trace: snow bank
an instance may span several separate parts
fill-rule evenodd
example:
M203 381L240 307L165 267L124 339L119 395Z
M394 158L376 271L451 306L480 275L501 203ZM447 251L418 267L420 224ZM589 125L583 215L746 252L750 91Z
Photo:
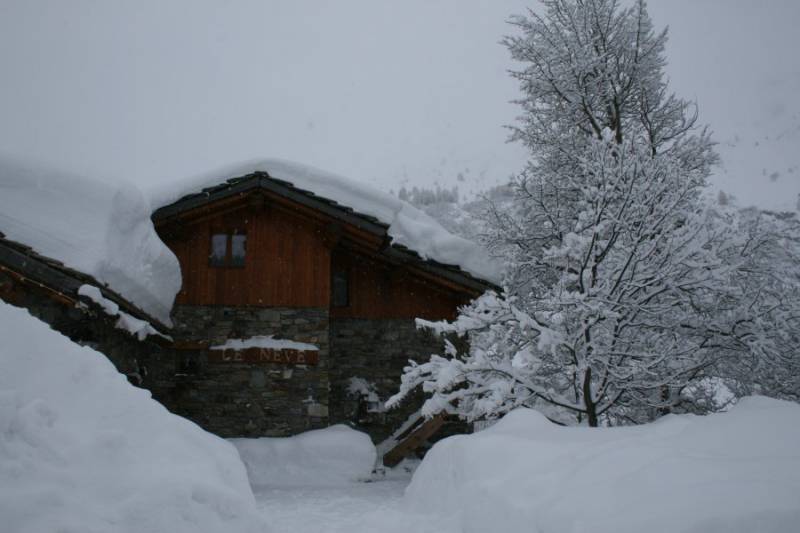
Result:
M132 186L116 188L104 184L0 159L0 231L9 238L29 246L42 255L61 261L67 266L95 277L163 323L170 325L169 313L175 296L181 285L180 269L176 258L157 236L150 219L152 209L141 192Z
M557 427L532 410L517 409L491 428L473 435L451 437L436 444L418 468L406 493L406 503L419 510L459 515L464 532L515 531L609 533L671 532L717 533L783 533L797 530L800 514L800 405L759 397L746 398L728 412L705 417L671 416L646 426L606 429Z
M302 486L327 486L345 484L369 477L375 464L376 450L368 435L354 430L344 425L336 425L325 429L309 431L292 437L279 438L231 439L246 466L251 485L255 488Z
M395 242L404 245L425 257L442 263L458 265L469 273L494 282L499 282L500 266L477 244L447 232L436 220L404 201L359 182L305 165L278 159L268 159L248 162L171 184L153 192L151 203L157 207L169 204L185 195L198 192L205 187L216 185L228 179L245 175L257 171L265 171L272 177L289 182L301 189L312 191L317 195L337 202L361 213L373 216L390 226L389 234Z
M11 533L39 532L103 533L159 531L175 533L265 531L259 519L244 468L233 446L186 420L173 415L151 399L148 392L131 386L103 355L73 343L23 311L0 302L0 502L1 530Z
M273 335L255 336L243 339L228 339L224 344L210 347L211 350L244 350L250 348L258 348L282 350L286 349L304 351L319 351L318 346L312 344L283 339L275 339Z

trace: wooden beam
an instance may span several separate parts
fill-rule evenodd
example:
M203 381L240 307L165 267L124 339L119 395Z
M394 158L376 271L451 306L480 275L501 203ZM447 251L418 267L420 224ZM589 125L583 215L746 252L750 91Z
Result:
M247 194L247 205L251 212L256 213L260 213L265 211L268 207L268 203L266 198L264 194L259 191L255 191Z
M383 459L384 466L391 467L395 466L419 448L442 427L445 421L445 415L440 414L428 419L423 419L421 423L415 427L396 445L384 454Z

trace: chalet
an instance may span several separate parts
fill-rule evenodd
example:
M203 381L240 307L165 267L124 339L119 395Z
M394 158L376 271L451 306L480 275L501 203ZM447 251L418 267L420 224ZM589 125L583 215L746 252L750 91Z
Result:
M405 424L418 405L386 412L381 402L396 391L399 377L409 359L420 359L440 350L442 340L416 328L415 319L453 319L459 307L494 286L477 268L453 264L453 248L459 249L465 263L477 264L478 248L441 230L414 232L415 225L436 225L394 198L390 206L356 184L312 178L283 162L274 162L176 198L157 208L150 216L158 236L179 260L182 283L171 310L171 327L150 316L103 283L48 259L10 240L0 241L0 274L5 272L6 288L0 283L0 298L35 310L56 292L72 314L78 301L82 310L103 318L102 301L110 301L138 320L148 321L156 335L146 336L145 348L116 340L113 328L86 327L86 320L42 317L77 341L98 347L138 384L145 387L170 410L223 437L283 436L343 422L367 431L379 443ZM56 274L37 280L30 268L38 261ZM97 287L100 295L90 299L82 286ZM438 243L443 233L451 241ZM35 303L29 295L41 293Z

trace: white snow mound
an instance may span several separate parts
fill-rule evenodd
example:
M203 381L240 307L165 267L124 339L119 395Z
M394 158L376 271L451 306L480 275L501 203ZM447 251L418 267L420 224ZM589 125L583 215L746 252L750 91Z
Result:
M153 192L151 203L157 207L169 204L185 195L198 192L203 188L216 185L228 179L245 175L257 171L264 171L274 178L289 182L300 189L307 190L364 214L370 215L390 226L388 231L394 242L401 244L417 252L423 257L447 264L453 264L478 277L498 283L501 275L499 263L493 260L483 248L473 242L451 234L434 219L406 202L363 183L306 165L279 159L264 159L222 168L210 173L176 182Z
M342 425L335 425L324 429L309 431L292 437L280 438L230 439L239 451L240 455L246 466L250 481L254 489L262 489L268 487L328 486L344 485L369 477L375 464L376 450L368 435Z
M594 429L557 427L535 411L517 409L494 426L477 434L451 437L436 444L422 462L405 494L406 503L415 509L458 516L464 532L511 531L610 533L783 533L796 530L800 517L800 405L759 397L742 399L730 412L702 417L687 415L666 417L656 423L635 427Z
M265 531L243 465L234 447L186 420L169 413L144 390L132 387L102 354L77 345L23 311L0 302L0 492L1 530L11 533L129 533L152 532L189 533L248 532Z
M55 259L74 269L93 276L164 324L171 325L169 315L175 296L181 287L181 275L177 258L159 239L150 220L151 208L144 195L132 185L116 187L7 160L0 160L0 231L10 239L29 246L42 255Z

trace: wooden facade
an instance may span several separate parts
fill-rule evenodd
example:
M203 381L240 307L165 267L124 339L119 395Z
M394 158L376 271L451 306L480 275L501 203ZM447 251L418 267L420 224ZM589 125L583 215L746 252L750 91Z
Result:
M368 254L343 247L334 250L332 261L332 270L345 272L349 281L349 305L331 308L331 318L364 318L387 319L404 318L453 319L459 306L466 304L470 299L470 294L454 291L448 287L426 278L414 272L410 267L388 263Z
M210 305L276 307L310 307L330 309L331 318L404 318L453 319L458 308L480 292L419 268L422 261L400 261L385 256L386 238L380 237L281 195L263 191L251 191L182 212L165 220L156 220L156 230L181 263L183 286L176 299L176 305ZM217 264L212 260L214 235L241 235L247 243L243 265ZM346 305L336 305L332 300L332 279L336 274L347 280Z
M181 221L182 226L177 234L164 235L164 241L177 257L181 266L183 286L175 301L179 305L273 306L278 307L328 307L330 287L330 250L319 225L287 210L274 206L268 209L255 209L241 202L233 211L211 212L194 220L190 217ZM210 261L211 239L214 234L241 234L246 236L246 253L243 266L213 266Z

